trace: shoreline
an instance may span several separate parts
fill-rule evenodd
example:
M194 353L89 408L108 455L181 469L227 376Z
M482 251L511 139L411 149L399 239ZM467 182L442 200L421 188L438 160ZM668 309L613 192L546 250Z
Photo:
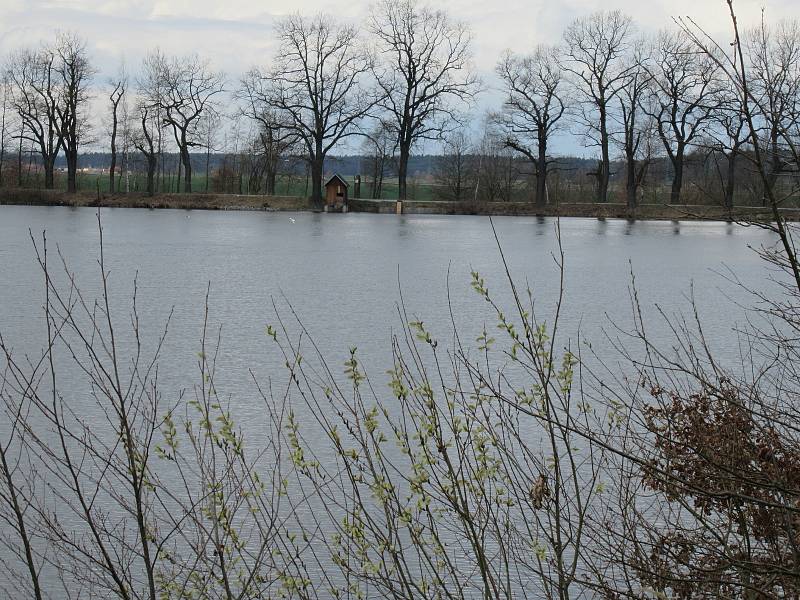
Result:
M767 222L772 220L771 210L761 207L735 207L730 215L721 206L705 205L664 205L644 204L631 211L623 203L582 203L554 204L539 208L532 203L512 202L484 202L414 201L403 201L403 214L568 217L622 219L629 220L670 220ZM0 205L131 208L156 209L270 211L318 212L307 198L286 196L258 196L196 193L186 194L159 194L152 196L139 192L116 194L101 194L82 192L71 194L61 191L21 189L0 190ZM348 212L395 214L396 201L351 199L348 204ZM781 209L786 221L800 221L800 209Z

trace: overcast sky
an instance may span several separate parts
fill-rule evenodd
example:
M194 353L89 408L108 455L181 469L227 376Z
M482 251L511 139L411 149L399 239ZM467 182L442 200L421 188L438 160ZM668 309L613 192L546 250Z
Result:
M6 55L11 49L52 38L54 30L74 30L86 38L101 83L125 61L130 72L135 73L143 55L156 46L168 53L197 52L208 57L234 81L252 65L269 63L274 47L272 26L276 19L290 12L308 14L325 13L356 23L363 21L372 2L360 0L0 0L0 53ZM722 0L439 0L434 5L467 22L474 32L474 64L489 86L494 82L491 73L498 56L507 49L524 53L536 43L557 43L565 26L574 19L600 9L621 9L633 17L639 29L646 32L669 26L673 17L690 16L715 35L726 36L729 30L726 2ZM745 25L757 24L763 7L770 20L800 16L799 0L735 0L740 22ZM489 91L480 102L479 109L497 102L500 96Z

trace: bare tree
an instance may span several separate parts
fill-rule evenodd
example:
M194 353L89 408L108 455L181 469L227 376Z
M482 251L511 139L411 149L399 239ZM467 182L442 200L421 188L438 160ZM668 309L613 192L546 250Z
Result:
M501 126L506 136L505 144L528 158L534 166L536 181L535 201L538 207L547 204L547 179L548 167L551 161L548 156L548 144L552 136L558 129L566 107L561 69L557 59L557 48L539 46L530 56L505 55L496 69L503 82L506 95L500 121Z
M243 113L256 123L260 152L263 158L265 170L266 193L273 196L276 192L276 184L278 172L281 162L286 159L287 155L292 153L300 141L297 130L284 112L280 112L270 105L270 82L263 77L258 70L252 69L242 79L239 95L244 104Z
M155 165L152 190L148 187L148 193L152 194L163 188L164 152L164 124L162 107L165 95L164 64L167 59L160 50L156 49L144 57L140 74L137 80L137 85L139 98L138 105L139 120L142 124L142 131L137 131L134 145L144 153L143 147L147 147L154 151ZM150 182L150 174L148 166L148 185ZM149 156L145 154L149 166L150 162Z
M476 179L475 198L486 202L503 201L508 202L514 198L522 174L521 161L513 149L506 143L506 139L497 124L496 115L487 115L483 136L476 148L476 158L474 162Z
M650 69L652 78L651 92L644 106L646 111L655 121L659 136L672 166L673 176L670 198L672 205L680 202L684 173L684 163L687 150L697 137L706 131L718 107L719 83L716 63L703 53L698 51L684 33L663 30L658 36L653 53L655 57Z
M163 123L171 127L178 150L183 171L184 181L184 192L188 193L192 192L192 169L190 149L204 144L199 130L201 118L212 110L218 95L224 91L225 79L223 74L210 69L209 62L196 55L162 60L160 78L163 84L163 94L161 101Z
M6 153L7 147L7 135L10 128L9 126L11 122L9 112L9 83L7 74L3 73L0 79L0 85L2 88L2 115L0 115L0 188L2 188L5 182L4 176L5 172Z
M330 150L344 139L357 134L356 125L369 114L379 100L378 95L366 86L364 79L371 71L373 60L364 47L359 44L357 29L321 15L309 19L295 15L281 20L277 25L276 34L280 44L272 67L268 73L260 73L256 76L262 79L266 105L277 112L281 121L286 123L305 146L311 173L313 203L320 202L325 158Z
M155 600L166 597L200 597L230 600L276 596L281 582L275 565L285 545L279 534L281 452L277 445L283 425L280 412L272 414L263 393L258 394L267 412L267 439L256 451L244 446L241 434L215 385L215 365L220 342L209 341L207 296L197 364L198 385L167 406L158 385L158 365L171 313L161 333L153 340L142 339L134 287L129 329L117 326L105 264L101 228L100 296L91 299L78 287L65 261L66 286L55 285L58 276L49 265L46 237L34 245L45 282L44 317L48 340L40 355L30 361L16 355L8 342L0 336L0 405L11 420L0 446L0 517L4 525L2 546L9 546L13 554L3 554L0 567L12 556L28 566L26 575L14 573L14 596L53 597L115 597L125 600ZM86 403L78 406L61 392L64 357L87 388ZM94 404L99 419L88 423L82 411ZM47 493L38 492L39 475L46 481ZM11 524L14 538L5 539L5 523Z
M153 196L156 190L156 173L159 159L159 155L156 138L160 123L153 113L157 111L157 108L151 106L145 102L140 101L137 108L138 116L138 123L136 131L132 136L132 143L142 154L146 160L147 178L146 188L148 195Z
M123 96L121 103L120 121L121 131L118 131L118 138L121 134L121 144L122 162L120 168L120 174L124 173L124 184L126 193L130 191L132 169L131 160L131 153L134 148L133 141L134 132L137 126L131 112L130 93ZM117 191L119 192L122 188L123 177L117 177Z
M273 114L265 118L258 133L259 146L265 162L265 190L268 195L276 195L277 179L282 165L285 168L290 158L298 153L299 140L292 130L279 122L277 115Z
M205 148L205 192L209 193L210 172L211 154L216 148L215 143L215 139L222 122L222 115L213 109L206 112L200 120L199 125L198 134L203 140L203 145Z
M94 72L89 62L85 41L71 33L59 34L54 50L58 58L55 64L55 72L59 75L62 100L56 104L56 109L67 166L67 191L74 194L77 190L77 168L80 143L86 141L90 125L85 112L89 98L89 84Z
M25 407L23 403L5 403L1 404L9 427L2 429L8 436L0 441L0 521L7 532L0 543L6 557L0 560L0 572L5 576L2 588L8 596L32 597L36 600L42 600L43 596L40 574L43 562L36 552L36 522L33 501L39 479L28 463L28 457L19 448L24 447L26 438ZM0 398L6 398L8 367L0 377ZM23 573L19 572L19 566L24 566ZM0 335L0 346L4 344Z
M381 120L365 137L361 147L362 154L365 158L362 162L362 171L366 166L366 171L371 183L371 199L378 199L382 197L383 184L385 176L396 166L396 140L392 123Z
M475 186L475 164L472 144L467 134L461 130L447 135L443 141L442 155L437 157L434 169L434 176L438 189L438 195L443 199L454 201L459 201L474 198Z
M742 111L741 104L733 89L724 81L719 92L720 96L713 117L713 121L709 134L709 149L712 155L722 189L722 204L728 214L732 214L734 206L734 197L737 185L737 170L742 164L741 155L747 144L749 133L747 129L747 120Z
M456 105L472 98L477 90L479 80L470 70L470 55L471 33L465 25L454 21L443 11L418 6L415 0L382 0L370 14L370 30L377 39L379 51L385 60L377 64L375 75L384 96L382 105L388 113L397 138L399 200L407 199L407 175L409 158L414 145L424 140L440 139L450 124L457 120Z
M578 117L591 143L599 147L601 155L597 171L597 202L607 202L610 171L610 113L614 107L613 101L628 83L629 66L624 59L629 49L632 24L630 17L618 11L600 12L575 20L564 32L565 50L562 66L572 77L574 87L578 97Z
M622 150L626 167L626 196L628 209L633 210L638 204L638 193L653 157L653 120L643 113L641 106L646 97L652 77L646 67L646 52L643 41L639 41L626 59L630 63L627 67L627 82L617 97L619 108L617 117L621 130L613 139L617 141Z
M120 106L127 88L127 77L123 74L121 77L111 82L113 87L109 95L109 99L111 110L111 123L110 142L111 156L109 170L109 191L114 194L115 188L115 179L117 160L117 140L119 124L119 114Z
M58 81L55 69L56 56L53 50L44 47L35 50L25 49L13 53L9 59L8 77L11 88L11 104L21 121L19 136L20 142L27 141L36 146L41 159L44 172L44 187L51 190L54 186L54 167L56 158L62 146L62 128L59 119L59 103L62 99L58 87Z
M778 256L783 267L789 273L796 288L800 291L800 263L796 254L792 233L780 212L785 197L781 196L775 188L770 163L770 144L763 141L759 135L758 119L760 115L766 113L759 90L758 67L751 69L745 58L745 42L742 38L732 0L726 0L734 34L733 55L729 56L715 40L692 22L681 21L682 29L700 51L720 69L721 74L734 90L746 121L751 151L750 163L755 168L764 189L765 203L772 213L772 223L760 224L773 231L779 238L781 252ZM800 168L800 153L797 153L797 121L790 119L778 128L778 137L793 158L796 166ZM777 254L767 253L774 259ZM790 85L789 90L796 89Z
M797 106L800 101L800 24L796 21L785 21L771 27L762 19L761 25L744 36L745 57L749 59L751 82L749 90L753 97L754 116L759 128L759 135L764 138L763 148L769 163L767 185L774 188L780 177L788 170L797 170L800 166L797 130L800 125L800 111Z

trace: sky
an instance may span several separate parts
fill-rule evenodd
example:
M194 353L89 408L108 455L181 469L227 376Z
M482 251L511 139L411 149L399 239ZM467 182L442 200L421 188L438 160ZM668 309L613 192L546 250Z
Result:
M269 64L275 48L272 28L276 20L289 13L296 12L309 15L324 13L356 24L364 22L372 3L368 0L0 0L0 56L5 56L14 49L52 38L56 30L75 31L84 37L97 70L96 83L101 85L124 64L128 72L135 74L143 56L156 46L169 54L199 53L210 58L215 68L224 70L233 83L251 66ZM671 25L674 17L689 16L715 36L729 37L729 21L725 0L438 0L432 4L470 25L474 35L474 66L485 82L486 92L477 100L476 114L499 104L501 98L492 72L498 57L506 50L524 53L540 43L558 43L565 27L574 19L598 10L620 9L632 16L640 31L647 33ZM740 23L746 26L758 23L763 7L770 21L800 16L800 0L735 0Z

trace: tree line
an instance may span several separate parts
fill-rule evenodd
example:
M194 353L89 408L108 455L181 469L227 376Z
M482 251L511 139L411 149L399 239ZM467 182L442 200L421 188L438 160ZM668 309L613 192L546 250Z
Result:
M407 199L411 153L436 143L443 146L437 181L455 199L483 196L497 201L517 187L522 173L531 180L534 202L547 204L553 175L563 170L551 148L557 136L569 136L598 155L594 167L572 177L588 176L595 202L607 202L611 179L620 179L627 204L635 208L649 179L670 178L669 203L680 203L686 196L688 162L699 156L712 172L724 206L731 209L737 189L745 188L756 201L764 201L763 189L749 189L758 177L748 170L737 179L752 150L750 126L765 140L771 163L770 184L792 190L797 179L796 138L782 139L775 131L797 130L800 77L800 27L797 21L763 22L743 32L743 58L751 70L759 110L751 125L718 62L732 52L729 46L712 55L701 52L678 24L650 36L639 32L630 17L619 11L604 11L578 18L566 28L559 44L537 46L527 53L505 52L495 67L502 104L481 117L483 134L477 142L464 132L476 128L470 115L476 96L487 89L473 68L471 29L443 11L409 1L378 3L371 9L362 29L328 16L291 15L280 20L272 32L278 48L270 64L254 67L235 81L212 68L210 61L197 55L169 56L157 49L147 54L133 77L124 71L98 86L84 40L72 34L59 34L54 42L14 52L6 59L0 165L8 161L7 141L17 141L16 170L21 181L24 143L43 171L45 189L54 187L54 160L62 151L67 161L67 190L74 191L80 147L110 149L109 190L120 190L119 172L141 163L150 195L163 188L166 152L177 153L177 191L192 192L193 155L211 155L230 136L240 178L246 170L252 189L274 195L276 178L289 160L304 160L311 178L311 198L320 199L326 157L350 138L361 137L367 175L373 183L373 196L387 176L397 177L399 199ZM87 114L91 96L105 100L107 121L100 130ZM701 190L708 184L694 180L690 184Z

